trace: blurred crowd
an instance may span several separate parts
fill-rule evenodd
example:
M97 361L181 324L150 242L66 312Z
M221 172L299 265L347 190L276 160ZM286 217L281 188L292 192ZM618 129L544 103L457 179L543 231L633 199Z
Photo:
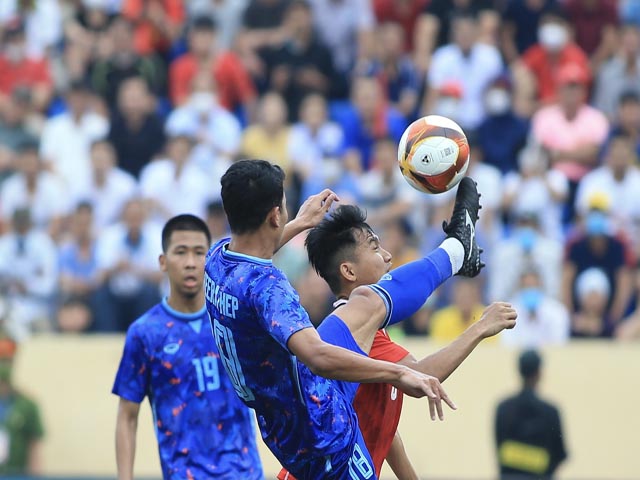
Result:
M162 223L175 214L189 212L205 218L216 240L228 233L218 181L230 163L239 158L267 158L287 171L287 197L292 216L307 196L327 187L337 192L343 202L360 204L398 266L426 253L442 240L441 221L450 215L454 194L426 195L410 188L397 169L397 144L407 124L425 114L442 114L459 122L472 144L469 173L478 183L483 205L478 233L488 267L478 279L456 279L431 298L421 312L404 324L404 333L446 340L454 338L493 300L511 301L520 313L518 329L502 334L496 341L524 348L563 343L574 337L640 338L640 170L640 2L631 0L52 0L2 0L0 10L0 318L10 334L19 340L39 331L78 332L120 332L167 292L157 264ZM278 252L277 260L297 289L313 320L320 320L331 306L330 291L309 267L301 237Z

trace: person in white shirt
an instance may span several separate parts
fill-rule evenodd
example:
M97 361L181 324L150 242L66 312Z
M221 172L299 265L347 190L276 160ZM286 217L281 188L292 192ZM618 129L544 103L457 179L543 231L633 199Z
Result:
M132 199L126 204L122 217L122 221L105 230L98 240L96 248L96 257L100 287L96 294L95 331L125 331L132 322L161 299L159 288L163 274L157 270L157 259L162 251L160 240L160 226L147 221L146 205L141 199Z
M510 302L518 314L518 328L503 331L500 335L502 344L513 347L522 348L536 348L551 345L562 345L568 341L570 333L570 314L563 303L547 295L542 288L540 275L534 267L527 269L520 277L520 287Z
M638 160L633 140L621 132L610 139L606 152L604 164L585 175L579 184L576 196L576 212L583 217L588 213L590 200L597 194L606 195L608 202L614 229L622 231L635 243L636 251L640 251L640 171L636 165Z
M166 157L153 161L142 169L140 176L140 195L148 202L154 218L161 222L181 213L189 213L204 219L207 205L212 199L219 198L219 189L210 180L203 170L191 161L193 139L183 134L169 138L166 147Z
M12 213L12 231L0 237L0 285L7 296L13 313L12 318L17 323L11 326L11 330L23 338L36 330L50 330L53 301L57 277L57 252L55 244L47 234L32 228L29 209L19 208Z
M3 220L7 223L17 208L28 208L31 213L31 219L35 228L42 231L47 231L55 240L60 233L63 218L68 212L69 208L68 195L60 181L55 175L45 170L38 152L38 145L31 141L19 146L16 161L17 171L2 184L0 192L0 207Z
M485 117L484 93L488 86L501 74L503 66L500 54L496 47L478 42L478 33L477 20L472 16L467 15L457 17L453 23L453 43L440 47L434 52L428 74L428 90L423 106L424 115L434 111L440 91L445 84L455 82L461 86L462 94L458 107L455 120L465 129L473 130L478 127Z
M136 195L138 186L135 177L127 172L117 167L117 156L113 146L108 140L98 140L91 145L90 153L92 170L89 184L84 189L76 191L72 196L75 206L82 202L89 202L93 208L94 233L99 234L102 230L118 221L121 215L124 206L127 201Z
M65 96L68 111L50 118L45 123L41 139L40 154L53 173L57 174L64 182L67 191L76 191L84 189L90 182L91 171L90 154L90 147L93 142L107 136L109 129L109 119L90 110L91 94L84 82L74 82L70 86Z

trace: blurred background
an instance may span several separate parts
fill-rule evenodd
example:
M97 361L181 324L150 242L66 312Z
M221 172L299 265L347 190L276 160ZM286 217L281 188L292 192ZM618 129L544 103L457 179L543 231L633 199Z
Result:
M496 478L493 418L498 401L519 389L517 354L522 348L538 348L545 354L540 393L560 407L568 456L559 477L640 479L637 445L640 391L640 267L640 0L1 0L0 5L0 473L8 460L7 439L22 444L21 469L25 474L113 477L116 398L109 394L128 325L166 293L167 286L157 266L162 223L175 214L189 212L205 218L216 240L228 234L218 181L230 163L240 158L265 158L280 165L287 173L286 190L292 216L307 196L328 187L339 193L342 202L362 205L397 266L427 253L443 239L441 223L450 213L455 191L429 197L406 184L396 166L397 144L407 125L424 114L441 114L462 125L471 144L470 174L478 183L483 205L477 231L487 265L480 278L452 280L391 335L417 354L425 354L460 334L492 300L511 301L519 313L519 326L482 346L449 382L448 391L462 408L441 425L428 422L424 403L408 401L400 426L409 454L426 478ZM300 235L278 253L277 264L286 272L313 320L320 321L331 307L331 292L309 267ZM143 421L137 463L141 476L158 477L160 470L150 422ZM12 420L2 396L15 389L24 395L19 421ZM278 470L263 448L267 474Z

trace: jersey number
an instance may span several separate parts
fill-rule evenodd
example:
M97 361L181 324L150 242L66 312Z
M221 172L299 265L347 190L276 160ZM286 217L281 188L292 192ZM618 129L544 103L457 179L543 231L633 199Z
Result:
M228 374L238 396L246 402L253 401L255 398L253 393L248 387L237 355L235 342L230 329L219 323L217 319L214 322L214 335L223 365Z
M352 480L370 479L373 475L373 469L367 458L363 453L359 445L355 444L352 456L349 460L349 475Z
M220 380L218 363L216 357L206 356L205 357L193 359L192 362L196 370L196 374L198 383L199 392L211 391L219 389L220 385Z

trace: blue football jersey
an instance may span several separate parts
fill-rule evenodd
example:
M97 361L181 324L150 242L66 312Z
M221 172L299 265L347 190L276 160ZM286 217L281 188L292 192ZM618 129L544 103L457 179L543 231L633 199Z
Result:
M227 239L217 243L209 252L205 268L205 296L213 331L223 364L234 384L239 397L256 412L263 439L275 456L287 469L300 478L320 478L317 467L331 469L328 459L338 458L342 468L347 468L348 460L359 433L356 415L347 396L337 388L337 382L317 376L295 358L287 347L288 340L295 333L306 328L313 328L306 312L299 302L299 297L282 272L270 261L229 251Z
M218 350L212 338L206 307L197 313L186 314L175 311L163 300L131 325L127 333L123 354L112 392L125 399L139 404L148 395L153 413L164 479L199 479L203 478L260 480L264 478L256 443L253 414L238 398L230 380L222 367Z

